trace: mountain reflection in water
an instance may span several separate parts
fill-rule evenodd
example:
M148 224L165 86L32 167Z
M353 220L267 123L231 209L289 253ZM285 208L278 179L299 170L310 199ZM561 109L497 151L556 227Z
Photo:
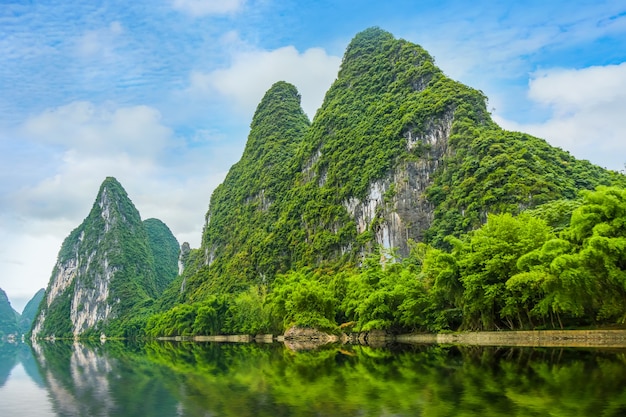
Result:
M107 341L103 344L57 343L40 343L33 346L8 344L0 344L0 415L30 415L15 401L5 400L19 389L30 410L48 410L48 415L71 416L435 416L626 416L626 351L415 346L379 349L363 346L331 346L315 351L294 352L280 345L155 342L140 344Z

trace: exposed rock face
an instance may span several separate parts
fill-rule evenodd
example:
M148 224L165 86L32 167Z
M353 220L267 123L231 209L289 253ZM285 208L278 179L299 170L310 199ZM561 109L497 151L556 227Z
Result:
M114 178L107 178L103 183L90 213L83 223L70 234L63 243L38 315L34 321L32 337L77 336L87 331L105 332L111 321L128 314L139 302L158 295L154 259L147 234L139 214L122 187ZM176 269L176 255L171 262L171 268Z
M285 346L294 351L315 349L326 344L339 342L339 336L328 334L317 329L294 326L285 332L283 337Z
M433 121L422 135L409 131L405 135L409 152L418 147L422 149L419 159L406 161L397 165L389 176L371 183L366 197L362 200L351 196L343 205L354 220L359 234L371 229L373 230L375 242L386 249L396 248L401 256L408 256L409 249L407 244L409 239L421 242L424 232L432 225L434 214L434 205L426 199L425 191L433 182L433 176L442 163L448 149L448 141L453 119L450 111L442 117Z

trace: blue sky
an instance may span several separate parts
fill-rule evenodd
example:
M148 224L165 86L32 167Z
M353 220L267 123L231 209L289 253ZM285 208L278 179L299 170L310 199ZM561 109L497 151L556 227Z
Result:
M144 218L156 217L166 222L179 240L198 246L210 195L242 153L253 111L265 91L278 79L294 83L301 92L304 109L311 119L335 77L345 48L355 33L375 25L426 48L447 75L486 93L494 119L503 127L535 134L579 157L615 170L623 170L626 157L626 2L620 1L385 1L200 0L102 1L52 0L0 1L0 284L18 311L36 290L47 285L61 242L87 215L105 176L115 176L123 185Z

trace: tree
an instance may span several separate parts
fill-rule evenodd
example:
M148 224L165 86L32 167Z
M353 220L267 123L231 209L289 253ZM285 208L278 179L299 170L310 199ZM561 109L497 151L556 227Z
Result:
M475 330L492 330L502 326L501 313L506 304L506 298L514 296L507 292L506 281L519 272L517 262L521 256L543 245L549 238L553 237L551 230L544 221L525 214L515 217L509 214L489 215L486 225L470 234L469 240L459 262L464 290L462 301L463 315L463 328ZM509 317L513 312L508 309L504 311Z

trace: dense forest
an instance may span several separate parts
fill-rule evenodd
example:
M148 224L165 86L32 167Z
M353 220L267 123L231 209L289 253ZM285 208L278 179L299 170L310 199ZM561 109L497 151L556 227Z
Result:
M7 335L14 335L19 333L19 323L20 315L12 308L8 298L4 290L0 289L0 340L4 339Z
M249 333L281 331L292 325L311 326L333 331L348 327L353 330L388 329L394 331L420 331L560 328L622 323L626 318L626 189L613 187L601 187L595 191L582 192L580 200L560 200L514 216L508 213L490 215L485 225L459 238L451 236L445 240L451 249L442 249L426 243L413 243L410 256L398 260L392 252L371 253L360 267L345 267L339 270L315 268L304 268L279 275L270 286L256 286L236 294L219 294L199 303L179 305L168 311L154 316L148 321L147 333L152 336L233 333Z

